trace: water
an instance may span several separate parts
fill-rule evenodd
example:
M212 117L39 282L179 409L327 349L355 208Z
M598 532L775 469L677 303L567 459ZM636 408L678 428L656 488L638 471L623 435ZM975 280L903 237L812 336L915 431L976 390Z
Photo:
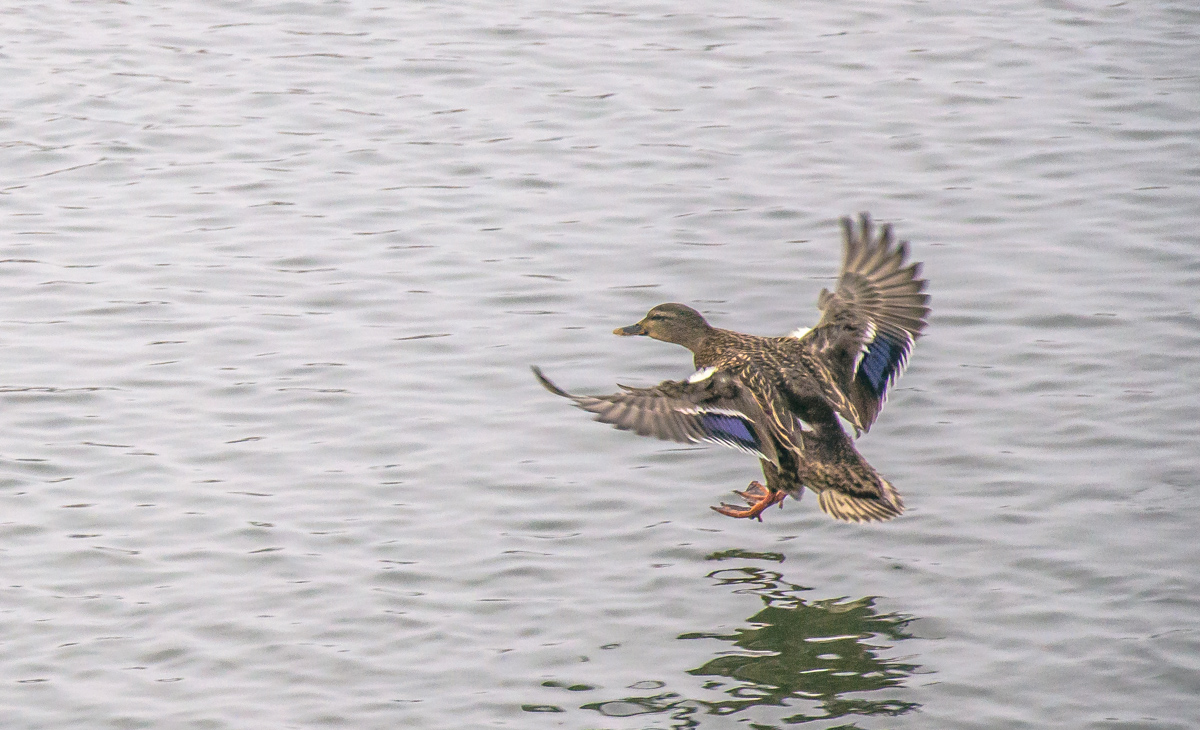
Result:
M323 3L24 4L3 13L1 117L0 396L0 719L5 727L706 728L1193 728L1200 719L1198 424L1199 13L1183 2L1097 5L1014 1L979 7L924 3L605 4ZM724 448L682 448L607 429L540 389L527 368L535 362L566 388L590 393L689 373L683 349L608 334L662 301L690 302L721 327L775 335L815 321L815 294L837 274L837 217L864 209L896 225L931 279L933 317L906 374L861 450L904 494L909 513L885 526L838 525L805 498L750 524L707 509L758 475L755 460Z

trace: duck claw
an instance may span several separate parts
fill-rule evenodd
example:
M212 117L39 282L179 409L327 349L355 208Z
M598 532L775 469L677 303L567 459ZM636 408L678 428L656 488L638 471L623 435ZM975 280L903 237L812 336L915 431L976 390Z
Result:
M757 513L754 512L753 507L749 508L740 507L722 502L720 506L710 506L711 509L725 516L736 518L751 518L756 519L761 522L761 510Z
M782 502L787 496L786 492L775 492L765 487L757 481L753 481L745 491L734 490L734 492L746 500L748 506L742 507L723 502L719 506L712 506L711 509L723 515L736 518L752 518L762 522L761 514L768 506L778 503L782 509Z
M734 490L734 493L744 498L748 503L752 505L760 501L772 493L760 483L755 481L750 483L746 491L742 491Z

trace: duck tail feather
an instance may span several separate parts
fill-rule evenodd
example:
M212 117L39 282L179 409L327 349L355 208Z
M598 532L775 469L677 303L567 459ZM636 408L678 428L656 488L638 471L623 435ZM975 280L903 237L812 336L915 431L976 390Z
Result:
M831 489L822 490L818 496L820 509L828 515L841 521L862 523L866 522L887 521L902 514L904 510L903 502L895 488L885 480L880 480L884 494L879 497L862 497Z

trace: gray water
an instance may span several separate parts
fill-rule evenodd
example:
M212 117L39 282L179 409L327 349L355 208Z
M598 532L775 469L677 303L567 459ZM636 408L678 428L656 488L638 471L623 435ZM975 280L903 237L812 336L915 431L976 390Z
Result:
M0 726L16 728L1057 728L1192 728L1200 724L1200 417L1200 14L1191 3L699 2L684 3L20 3L0 13L0 285ZM756 460L728 449L682 447L613 431L540 389L528 370L536 362L567 389L598 393L687 375L689 354L669 344L610 335L661 301L689 302L719 326L771 335L814 323L816 293L838 273L838 216L864 210L895 224L930 278L931 324L878 423L858 447L905 495L907 515L886 525L835 524L808 498L771 510L763 523L727 519L707 509L759 474Z

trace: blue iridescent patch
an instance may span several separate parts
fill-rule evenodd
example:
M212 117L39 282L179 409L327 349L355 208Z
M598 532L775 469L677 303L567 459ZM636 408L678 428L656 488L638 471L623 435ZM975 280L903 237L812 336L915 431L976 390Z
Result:
M701 421L706 429L716 438L732 441L750 449L757 449L758 443L748 424L742 419L736 416L717 413L702 413Z
M888 381L904 357L905 349L905 343L896 342L885 335L879 335L867 348L859 367L859 373L864 377L876 396L882 396L888 385Z

